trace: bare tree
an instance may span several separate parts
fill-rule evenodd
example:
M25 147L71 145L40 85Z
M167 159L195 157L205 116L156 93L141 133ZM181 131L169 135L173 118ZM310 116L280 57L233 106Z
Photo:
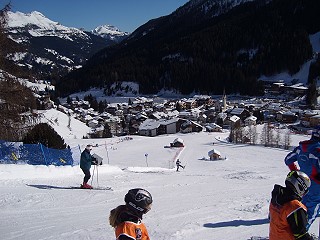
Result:
M284 138L284 147L285 149L289 149L290 148L291 140L290 130L288 129L287 128Z
M281 143L281 136L279 128L276 130L275 143L275 145L278 149L280 147Z
M251 144L255 145L257 142L258 135L257 134L257 129L255 125L250 125L248 129L248 131L250 142Z
M260 141L262 145L267 146L268 146L267 131L268 131L267 127L268 129L266 122L263 126L262 131L260 137Z

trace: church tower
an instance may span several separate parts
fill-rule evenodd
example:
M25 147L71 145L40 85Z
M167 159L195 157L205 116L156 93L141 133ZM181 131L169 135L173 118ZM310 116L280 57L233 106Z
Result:
M225 111L227 107L226 98L225 90L224 88L222 99L223 107L222 111L224 112Z

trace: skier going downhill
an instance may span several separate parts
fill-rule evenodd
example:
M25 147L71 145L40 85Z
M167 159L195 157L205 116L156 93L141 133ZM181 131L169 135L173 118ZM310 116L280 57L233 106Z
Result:
M270 227L269 230L269 240L311 240L313 239L308 232L307 227L307 213L306 207L301 201L302 197L306 195L311 183L309 177L304 173L300 171L291 171L287 176L285 182L285 187L276 184L272 192L272 196L269 208Z
M152 201L152 196L147 190L139 188L129 190L125 197L125 205L120 205L114 209L110 211L109 220L110 225L115 228L116 240L150 240L147 229L144 223L142 223L142 216L148 212L151 208Z
M309 229L311 225L314 221L320 214L320 127L317 127L312 133L310 140L301 141L297 147L285 157L285 163L289 168L291 170L299 170L307 174L311 181L311 186L308 194L303 197L302 202L307 208L308 220L307 229Z
M176 167L177 167L176 171L180 171L179 170L180 167L184 169L185 167L186 166L182 166L180 161L178 158L176 162Z

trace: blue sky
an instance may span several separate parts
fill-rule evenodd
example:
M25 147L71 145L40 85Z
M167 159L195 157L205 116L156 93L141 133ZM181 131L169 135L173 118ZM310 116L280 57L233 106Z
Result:
M24 13L28 13L32 11L38 11L45 15L48 18L69 27L83 28L86 30L91 30L100 25L108 24L116 26L122 31L132 32L137 28L151 19L170 14L179 7L185 4L189 0L11 0L12 9L13 12L19 11ZM2 6L11 1L9 0L0 0Z

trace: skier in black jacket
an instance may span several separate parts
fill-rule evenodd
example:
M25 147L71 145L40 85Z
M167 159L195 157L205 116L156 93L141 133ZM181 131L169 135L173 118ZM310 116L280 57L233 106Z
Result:
M177 159L176 164L177 170L175 171L179 171L179 167L182 167L184 170L185 166L182 166L180 161L181 160Z

